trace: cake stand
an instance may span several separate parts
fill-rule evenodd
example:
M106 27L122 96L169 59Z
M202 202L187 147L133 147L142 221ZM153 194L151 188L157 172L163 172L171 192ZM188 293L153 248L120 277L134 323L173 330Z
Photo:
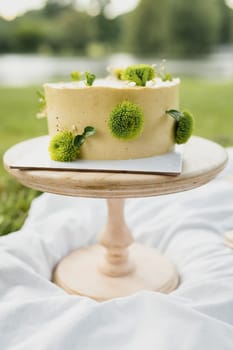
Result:
M136 243L127 225L124 215L124 198L130 198L163 195L188 190L202 185L213 179L224 167L227 161L227 155L224 148L213 142L199 137L192 137L184 147L183 162L183 169L181 175L177 176L142 174L88 172L44 170L24 170L14 169L10 167L15 158L19 159L20 155L16 144L4 154L4 164L8 172L24 185L38 190L62 195L105 198L108 206L108 216L106 225L100 235L99 244L82 248L72 252L61 260L55 268L53 274L53 281L69 293L88 296L99 301L129 295L141 290L150 290L168 293L175 289L179 282L179 277L175 268L166 256L159 253L156 249Z

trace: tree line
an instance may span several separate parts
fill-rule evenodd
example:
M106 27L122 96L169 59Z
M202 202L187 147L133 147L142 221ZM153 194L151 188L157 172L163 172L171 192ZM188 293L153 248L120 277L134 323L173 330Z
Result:
M233 42L233 10L226 6L224 0L141 0L136 9L129 13L110 19L105 16L105 8L110 0L98 0L100 10L98 15L92 16L85 12L77 11L74 5L74 1L48 0L44 8L28 12L12 21L6 21L0 18L0 53L15 52L29 53L33 52L59 54L74 54L99 56L109 53L123 51L145 56L150 55L165 56L163 55L186 57L196 56L208 53L218 44L228 44Z

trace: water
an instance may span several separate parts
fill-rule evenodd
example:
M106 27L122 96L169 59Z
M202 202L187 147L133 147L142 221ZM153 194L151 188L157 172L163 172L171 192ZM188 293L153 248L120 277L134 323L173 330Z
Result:
M57 80L69 80L70 73L74 70L84 71L89 70L95 73L99 77L107 75L106 67L127 65L138 62L149 63L160 63L160 60L154 59L139 59L131 55L125 54L116 54L100 59L94 59L83 57L61 57L34 55L13 54L0 55L0 85L19 86L37 84L42 84L45 82ZM233 80L233 47L226 47L217 50L211 55L203 59L181 60L167 60L166 66L171 73L178 76L183 75L192 76L210 79L218 79Z

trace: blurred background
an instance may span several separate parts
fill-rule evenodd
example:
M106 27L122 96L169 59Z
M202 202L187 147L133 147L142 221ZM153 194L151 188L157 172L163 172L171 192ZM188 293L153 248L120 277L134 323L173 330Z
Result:
M164 58L169 59L169 67L174 74L184 74L198 77L217 78L233 78L233 66L232 62L233 48L233 0L169 0L39 0L0 0L0 80L2 84L15 85L41 83L48 79L63 78L69 75L70 71L77 68L94 70L98 75L106 75L106 65L126 63L134 61L143 61L154 62Z
M74 0L0 0L0 156L2 156L7 148L22 140L47 133L46 120L37 120L35 116L38 110L36 92L44 82L59 80L70 80L70 73L74 70L89 70L99 76L106 76L108 66L124 66L135 62L159 64L166 58L166 68L174 76L180 76L182 80L181 89L181 107L191 110L196 119L195 134L209 138L225 146L233 146L233 0ZM0 169L0 235L19 229L27 215L31 201L38 192L24 188L9 177L1 164Z

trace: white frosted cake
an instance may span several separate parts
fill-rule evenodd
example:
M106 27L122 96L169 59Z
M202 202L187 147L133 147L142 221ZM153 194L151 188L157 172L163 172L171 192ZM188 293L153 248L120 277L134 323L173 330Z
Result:
M86 140L79 149L78 158L102 160L125 159L132 159L164 154L172 150L175 143L176 121L166 112L170 110L175 111L179 108L179 78L164 81L156 76L153 80L146 81L145 86L138 86L131 81L110 78L94 80L90 87L84 81L60 83L48 83L44 85L49 134L51 138L63 131L81 135L86 127L91 127L95 129L95 134ZM56 148L61 146L55 143Z

